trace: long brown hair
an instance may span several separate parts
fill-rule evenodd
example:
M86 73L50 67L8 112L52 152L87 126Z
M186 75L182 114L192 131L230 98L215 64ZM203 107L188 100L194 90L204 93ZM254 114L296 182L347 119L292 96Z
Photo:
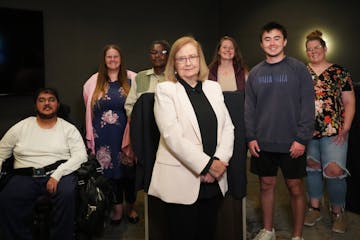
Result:
M234 38L233 38L229 36L225 36L221 38L216 48L214 53L213 58L209 66L210 69L215 65L219 66L221 62L221 56L219 55L219 51L222 44L225 40L227 40L231 41L234 47L234 53L233 64L237 65L240 69L247 70L247 66L245 63L240 50L239 46Z
M124 90L127 96L128 92L129 94L130 86L128 82L128 81L126 68L124 63L124 59L119 46L115 44L109 44L104 47L102 57L100 61L98 72L97 81L95 89L92 98L91 102L91 106L93 107L95 103L99 98L100 96L104 96L106 93L108 89L108 82L110 78L108 74L108 69L106 65L105 59L107 51L110 49L114 49L119 52L120 58L120 67L118 73L118 78L117 78L120 85Z

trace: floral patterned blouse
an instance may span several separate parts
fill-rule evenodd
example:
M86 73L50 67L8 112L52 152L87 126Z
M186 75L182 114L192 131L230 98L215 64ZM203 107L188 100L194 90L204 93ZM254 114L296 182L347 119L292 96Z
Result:
M351 91L353 88L351 75L346 69L337 64L333 64L325 70L318 76L308 64L307 67L312 77L314 83L315 97L315 127L314 138L320 138L326 136L333 136L338 134L339 130L343 127L345 111L341 95L343 91Z
M106 177L114 179L120 179L126 175L126 169L120 162L122 152L121 149L122 140L127 119L124 107L126 96L124 89L120 85L118 81L114 82L109 82L109 87L106 94L95 103L93 114L94 137L95 141L95 149L96 157L102 167Z

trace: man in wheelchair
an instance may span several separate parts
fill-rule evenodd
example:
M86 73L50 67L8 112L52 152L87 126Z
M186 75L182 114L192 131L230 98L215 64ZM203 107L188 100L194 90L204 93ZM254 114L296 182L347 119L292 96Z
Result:
M0 226L6 239L33 239L32 229L34 218L33 213L36 202L40 199L48 199L51 203L50 239L54 240L61 239L74 239L75 234L76 190L77 181L75 172L83 162L87 161L87 152L81 135L75 126L57 116L60 103L56 90L49 88L38 89L34 99L36 116L29 117L17 123L9 129L0 142L0 171L3 162L10 157L14 157L12 177L0 191Z

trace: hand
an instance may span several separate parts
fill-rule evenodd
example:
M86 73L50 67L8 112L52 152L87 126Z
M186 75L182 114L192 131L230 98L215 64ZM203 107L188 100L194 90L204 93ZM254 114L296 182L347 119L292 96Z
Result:
M291 146L289 151L290 153L291 158L297 158L303 155L305 151L305 146L301 144L296 141L294 141Z
M213 183L215 180L215 178L209 173L205 174L207 175L201 175L200 178L201 182L209 183Z
M211 167L210 165L209 173L216 179L220 179L226 170L226 169L228 165L227 163L219 160L213 160Z
M347 137L348 131L349 130L340 129L338 135L336 136L335 137L333 140L334 143L338 145L340 145L344 143Z
M57 189L58 181L51 177L50 177L46 185L47 191L51 194L55 193Z
M260 148L257 142L257 140L253 140L249 142L248 145L249 150L251 155L255 157L259 157Z

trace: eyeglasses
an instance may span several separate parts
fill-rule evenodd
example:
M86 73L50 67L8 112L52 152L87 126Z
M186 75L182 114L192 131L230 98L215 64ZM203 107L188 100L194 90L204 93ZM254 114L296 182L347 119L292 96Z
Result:
M184 56L182 57L175 58L175 61L180 64L184 64L183 65L187 63L188 60L191 63L193 63L199 59L199 56L197 55L191 55L187 57Z
M317 45L319 46L315 46L314 48L306 48L306 52L310 52L317 51L323 48L323 46L321 45Z
M159 51L155 50L152 50L151 49L150 54L154 55L158 54L161 55L165 55L169 52L167 50L163 50Z

